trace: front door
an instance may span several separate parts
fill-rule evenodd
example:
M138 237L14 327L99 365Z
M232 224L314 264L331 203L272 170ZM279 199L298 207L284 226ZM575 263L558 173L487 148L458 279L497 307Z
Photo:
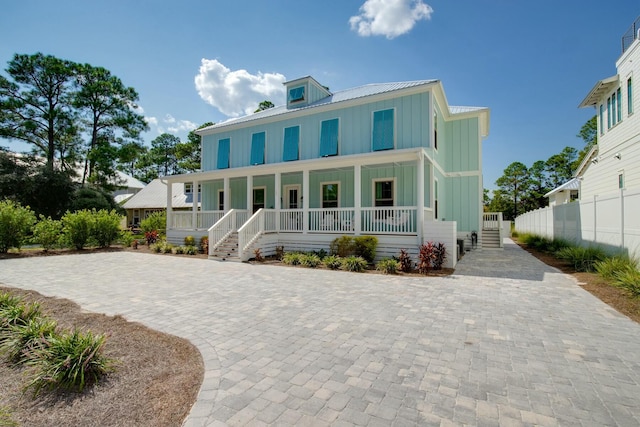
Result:
M290 185L284 186L284 194L285 196L283 209L301 209L301 186L298 184L295 185Z
M252 212L254 213L258 210L265 207L265 203L266 189L265 187L260 187L258 188L254 188L253 191L253 208Z

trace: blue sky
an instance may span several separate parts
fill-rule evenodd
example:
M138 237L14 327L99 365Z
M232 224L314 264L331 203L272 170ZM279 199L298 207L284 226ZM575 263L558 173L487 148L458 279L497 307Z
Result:
M491 108L491 130L483 145L484 187L495 188L494 182L513 160L529 165L561 151L567 145L582 149L582 141L575 136L581 127L596 111L576 107L598 80L615 74L615 62L620 54L620 38L640 12L639 0L619 0L607 3L600 0L340 0L312 1L290 0L183 1L117 0L75 1L26 0L3 2L0 18L0 68L3 73L15 53L32 54L38 52L106 68L139 93L142 110L152 129L143 136L147 143L164 131L186 138L187 131L207 121L219 122L249 110L266 98L277 104L284 103L283 81L310 75L334 91L371 83L440 78L450 105L485 106ZM26 145L0 140L0 145L19 151L28 149Z

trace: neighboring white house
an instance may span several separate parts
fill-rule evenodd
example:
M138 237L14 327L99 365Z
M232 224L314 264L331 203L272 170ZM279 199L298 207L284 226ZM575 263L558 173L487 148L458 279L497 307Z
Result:
M582 176L580 195L581 200L593 200L594 196L616 193L621 189L636 189L640 187L640 111L636 112L640 107L638 103L640 99L635 86L640 77L640 45L639 34L640 18L638 18L622 39L623 52L616 63L616 74L597 82L579 106L583 107L594 107L597 115L598 130L598 144L581 165L575 176Z
M161 211L165 211L167 206L167 184L165 180L159 179L154 179L141 190L128 199L123 206L127 213L127 226L137 226L144 219L154 212ZM191 183L173 183L171 204L173 210L179 211L184 210L192 210L193 206L193 189ZM198 207L201 205L198 200Z
M549 199L549 203L548 206L554 206L568 203L578 199L579 197L580 182L580 178L576 177L570 180L547 193L543 196Z
M116 171L117 177L116 184L120 187L112 193L116 203L120 203L128 199L140 191L145 188L146 184L135 178L120 171Z

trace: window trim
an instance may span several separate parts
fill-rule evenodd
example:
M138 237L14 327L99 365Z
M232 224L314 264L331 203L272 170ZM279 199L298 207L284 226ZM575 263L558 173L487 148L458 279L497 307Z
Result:
M339 155L340 149L340 139L341 123L339 117L335 117L333 118L320 121L320 138L319 157L323 158L324 157L328 157L335 156ZM334 122L332 121L337 121L336 137L335 146L335 153L323 154L323 123Z
M193 182L187 182L185 183L184 184L184 191L185 195L192 194L193 190ZM202 190L201 183L199 183L198 186L198 194L201 194Z
M255 204L256 206L255 199L255 191L258 190L263 190L264 192L263 209L266 208L267 204L267 187L265 186L254 186L252 189L252 212L254 213L258 210L255 210Z
M384 206L377 206L376 203L377 199L376 196L376 184L379 182L392 182L392 203L391 207L397 207L397 177L387 177L385 178L378 178L372 179L372 207L386 207ZM379 199L382 200L387 200L385 199Z
M340 181L327 181L325 182L320 182L320 205L322 209L333 209L333 207L325 208L324 203L325 202L324 197L324 186L329 185L336 185L337 187L337 206L334 208L340 208L341 206Z
M396 112L396 107L391 107L393 108L388 108L372 111L371 116L371 152L379 151L392 150L396 148ZM375 127L375 113L386 112L387 111L392 111L393 116L392 121L392 146L383 148L376 149L375 146L375 133L374 135Z
M300 102L304 102L306 97L306 85L299 85L301 86L297 86L289 88L288 87L287 95L289 104L299 103ZM301 90L301 94L296 98L293 98L293 92L298 90Z
M287 184L283 186L283 190L284 199L283 208L285 209L301 209L302 201L302 188L301 184ZM297 192L297 199L296 204L299 206L295 208L290 208L289 191L296 188Z

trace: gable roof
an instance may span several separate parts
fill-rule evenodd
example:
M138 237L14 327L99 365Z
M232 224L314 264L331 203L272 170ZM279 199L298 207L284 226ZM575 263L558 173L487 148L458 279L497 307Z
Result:
M167 204L167 186L166 182L158 178L153 180L141 190L125 202L123 206L126 209L141 209L139 208L153 209L166 208ZM181 208L192 207L193 195L184 193L184 183L172 183L172 208Z
M561 191L568 190L579 190L580 185L579 182L579 178L572 178L572 179L552 190L544 195L543 197L549 197L552 195Z

